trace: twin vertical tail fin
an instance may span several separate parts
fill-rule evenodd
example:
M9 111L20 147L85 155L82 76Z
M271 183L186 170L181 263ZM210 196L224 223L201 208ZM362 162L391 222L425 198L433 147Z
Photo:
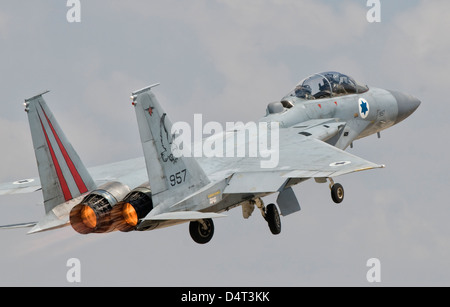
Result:
M31 233L63 226L68 223L68 213L67 220L62 218L54 211L61 211L58 206L62 204L67 205L69 201L75 198L95 189L96 185L80 158L66 137L44 99L46 92L25 100L25 111L27 112L44 200L46 215L30 232ZM152 199L155 204L162 203L166 200L172 203L180 200L207 185L210 181L195 158L179 156L173 151L172 144L175 136L171 133L172 124L151 91L151 86L133 93L133 104L135 108L139 130L147 168L147 172L152 192Z
M81 195L95 188L95 183L78 155L66 137L42 96L48 92L48 91L25 100L25 111L27 112L38 169L44 200L45 211L47 213L57 206Z
M172 124L151 90L156 84L132 93L133 104L135 108L140 135L144 153L149 181L152 191L152 197L157 201L159 194L163 200L162 195L168 196L165 192L171 192L176 190L176 195L180 198L185 196L199 189L210 182L203 170L195 159L196 158L179 156L173 152L172 144L174 137L171 130Z

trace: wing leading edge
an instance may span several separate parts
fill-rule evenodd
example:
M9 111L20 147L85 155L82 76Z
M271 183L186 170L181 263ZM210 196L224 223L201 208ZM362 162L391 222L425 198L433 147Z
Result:
M225 188L224 193L232 194L239 193L255 193L274 192L281 191L288 179L295 178L300 178L304 179L313 178L324 178L335 177L353 172L386 167L383 165L373 163L339 149L319 140L300 135L292 128L287 128L291 131L279 132L285 135L280 136L279 155L279 161L278 166L270 169L261 169L254 159L246 158L240 160L241 167L236 166L236 170L232 175L227 187Z

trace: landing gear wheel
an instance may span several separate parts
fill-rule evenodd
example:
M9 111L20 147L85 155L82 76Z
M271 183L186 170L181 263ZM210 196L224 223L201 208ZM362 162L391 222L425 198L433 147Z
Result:
M207 243L212 239L214 232L214 224L212 220L213 219L203 219L205 220L197 221L191 221L189 227L190 234L192 238L196 243L203 244Z
M344 197L344 189L342 185L338 183L336 183L331 186L331 196L334 202L336 203L340 203L343 201Z
M268 223L271 232L275 235L279 234L281 231L281 221L279 213L277 208L274 204L270 204L266 206L265 218Z

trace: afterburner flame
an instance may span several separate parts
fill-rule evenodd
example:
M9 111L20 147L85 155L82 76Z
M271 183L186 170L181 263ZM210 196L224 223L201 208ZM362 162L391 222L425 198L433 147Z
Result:
M81 218L84 225L88 227L93 229L94 228L97 226L97 219L96 215L94 211L91 207L87 206L83 206L81 210Z
M134 208L130 203L126 203L123 207L123 209L122 213L125 220L128 225L132 226L136 226L138 222L138 216L135 209Z

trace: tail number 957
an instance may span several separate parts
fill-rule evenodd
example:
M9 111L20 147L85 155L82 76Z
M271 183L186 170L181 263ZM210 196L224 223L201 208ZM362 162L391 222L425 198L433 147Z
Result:
M182 183L185 182L186 176L186 169L184 169L179 172L176 173L169 176L169 178L171 186L174 186Z

